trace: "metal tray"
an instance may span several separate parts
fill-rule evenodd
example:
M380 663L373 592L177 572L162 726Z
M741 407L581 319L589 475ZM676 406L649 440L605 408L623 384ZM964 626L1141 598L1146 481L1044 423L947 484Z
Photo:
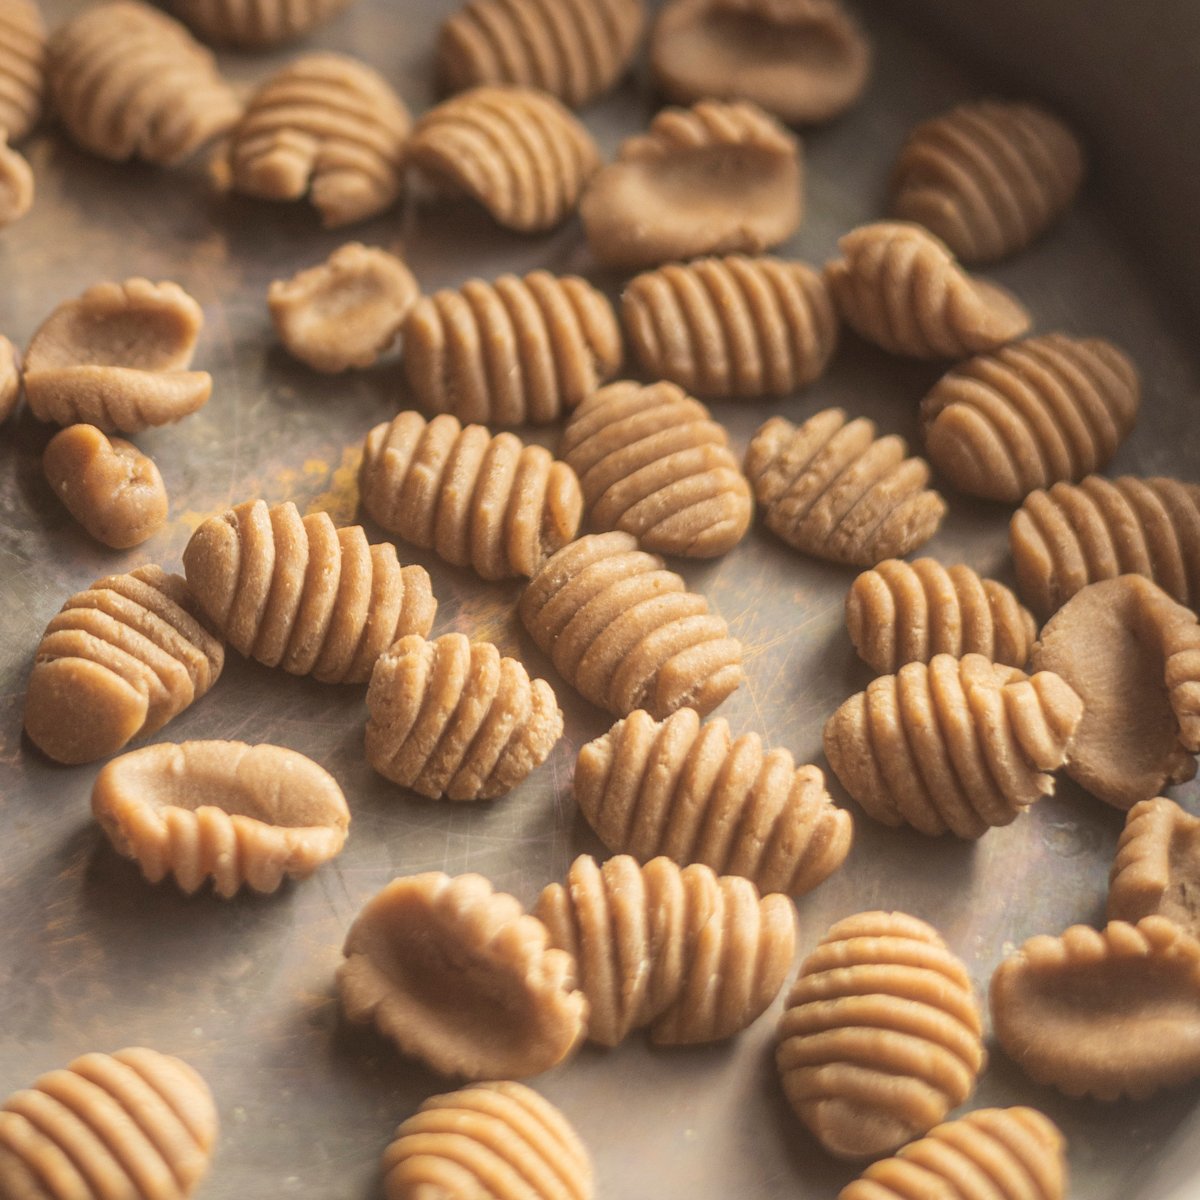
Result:
M47 131L26 144L40 189L33 214L0 235L0 330L23 343L54 304L102 278L175 278L203 303L208 323L196 362L215 375L214 399L198 416L137 439L157 460L171 491L172 519L164 531L132 553L109 553L88 540L51 496L38 456L51 432L23 413L0 433L0 1096L87 1050L146 1044L188 1059L213 1085L224 1129L205 1200L276 1196L347 1200L378 1195L378 1156L396 1124L447 1082L400 1058L378 1037L342 1026L330 988L344 932L363 902L397 873L480 871L528 903L581 852L601 849L573 810L569 782L576 749L610 724L563 685L514 620L517 585L490 585L401 546L402 558L426 563L441 603L435 633L455 628L493 641L557 685L568 731L549 763L508 799L477 805L423 803L379 780L362 759L363 689L323 686L231 658L215 692L162 731L166 740L219 736L292 745L329 767L345 788L355 815L346 853L307 882L266 898L185 898L170 885L152 888L110 850L88 816L93 767L63 768L45 761L21 736L22 688L42 628L68 596L102 575L152 560L174 570L191 529L208 514L255 495L355 519L354 466L365 431L406 404L395 364L328 380L290 361L274 343L263 299L268 282L319 260L350 237L403 248L426 290L539 266L588 273L617 293L620 280L594 276L576 224L539 239L504 234L468 207L412 206L341 234L324 233L309 210L214 196L201 165L174 172L99 162ZM827 1158L788 1111L770 1056L777 1008L729 1045L656 1052L637 1037L611 1053L590 1049L534 1083L573 1120L596 1157L599 1194L662 1200L736 1195L751 1200L830 1198L857 1171ZM837 917L874 906L905 909L933 922L968 964L981 997L996 962L1028 936L1102 918L1106 874L1122 818L1063 781L1058 796L974 845L887 830L857 813L857 841L845 868L798 905L805 952ZM1196 476L1200 439L1190 402L1199 384L1193 347L1175 334L1170 310L1094 184L1056 232L992 274L1030 304L1038 328L1105 335L1127 347L1145 372L1144 415L1111 470ZM869 682L841 627L842 599L854 572L812 562L757 529L726 559L679 567L746 643L748 681L718 714L819 764L822 723L840 701ZM787 252L820 263L833 253L837 234L880 213L891 155L915 120L994 86L878 6L869 15L878 63L867 101L840 122L806 136L808 217ZM1035 1103L1067 1132L1076 1195L1097 1199L1200 1194L1194 1088L1135 1105L1073 1102L1032 1084L996 1049L972 1105ZM915 404L939 371L888 357L848 337L829 376L803 394L775 403L714 405L740 450L769 413L798 418L835 403L915 439ZM416 112L428 105L435 22L455 4L362 0L310 43L357 53L388 73ZM952 513L928 552L1007 578L1006 510L953 497ZM608 153L654 109L647 90L632 83L583 114ZM243 82L266 75L285 55L222 58ZM44 0L51 21L83 7L68 0ZM1193 784L1174 794L1195 810L1200 793Z

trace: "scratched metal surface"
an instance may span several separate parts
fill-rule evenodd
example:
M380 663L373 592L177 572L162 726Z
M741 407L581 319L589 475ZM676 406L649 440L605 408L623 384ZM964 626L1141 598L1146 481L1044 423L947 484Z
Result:
M346 237L403 246L425 289L534 266L589 271L576 225L537 239L505 235L466 209L409 208L342 235L322 232L308 211L212 196L200 167L169 174L94 161L46 131L27 144L40 188L35 212L0 236L0 330L23 343L52 306L97 280L135 275L176 279L203 303L208 321L196 362L215 375L214 400L186 423L138 438L159 463L173 499L169 527L137 551L110 553L89 542L49 494L38 461L50 433L23 413L0 434L0 1096L82 1052L141 1043L186 1057L214 1086L224 1129L205 1200L282 1195L324 1200L378 1195L378 1157L395 1124L443 1082L339 1021L330 986L343 934L362 902L397 873L480 871L527 902L595 842L574 813L568 784L575 750L609 723L559 684L568 730L548 765L511 796L488 806L419 803L375 777L362 759L363 690L326 687L232 659L215 691L160 735L270 740L305 751L337 775L355 813L346 853L303 885L228 903L149 886L107 847L88 817L94 767L62 768L43 760L20 736L20 710L29 661L44 625L67 597L99 576L152 560L175 569L189 533L205 515L255 495L353 519L355 451L367 429L403 405L395 367L326 380L290 362L274 345L263 300L268 281L322 258ZM826 1158L788 1113L769 1059L775 1009L730 1046L656 1053L636 1038L612 1053L590 1050L535 1083L575 1122L597 1158L600 1194L661 1200L736 1195L755 1200L831 1197L855 1172ZM901 907L933 922L967 962L980 992L1006 949L1034 934L1101 918L1106 873L1121 819L1064 784L1059 796L974 846L885 830L862 818L847 866L799 906L804 950L837 918L866 907ZM1200 444L1194 414L1198 364L1095 186L1055 234L993 274L1030 304L1038 328L1110 335L1132 351L1145 372L1145 415L1113 469L1195 476ZM853 573L807 561L758 530L721 562L682 567L747 645L747 683L720 711L734 724L820 763L820 727L836 704L869 681L841 629L841 600ZM838 233L879 213L890 154L914 120L987 86L903 28L879 5L871 16L879 66L866 103L835 126L808 137L808 219L787 252L820 262L831 254ZM1157 1198L1200 1177L1192 1091L1133 1106L1070 1102L1030 1083L997 1051L972 1104L1037 1103L1067 1131L1077 1196ZM806 393L777 403L715 405L739 449L770 412L798 418L835 402L912 437L916 402L937 371L888 358L848 339L828 377ZM434 19L453 4L363 0L311 43L360 53L391 76L415 111L427 106ZM559 682L513 619L517 587L490 585L401 548L430 569L441 604L435 632L457 629L485 638ZM1007 577L1006 513L957 498L930 553ZM584 114L607 152L648 118L650 103L632 86ZM226 57L231 74L248 82L281 58ZM83 7L68 0L45 0L53 20ZM1195 810L1199 793L1190 786L1176 795Z

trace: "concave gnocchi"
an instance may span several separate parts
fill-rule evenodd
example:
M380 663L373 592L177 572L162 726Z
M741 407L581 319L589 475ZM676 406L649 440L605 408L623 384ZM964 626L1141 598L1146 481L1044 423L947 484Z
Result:
M620 146L616 161L602 168L589 183L579 208L592 257L604 266L635 269L702 255L741 252L755 254L786 240L800 226L803 210L803 177L801 147L797 139L767 113L749 103L726 104L705 100L689 109L668 108L656 114L647 132L626 139Z
M600 165L600 152L587 128L553 96L533 88L512 86L479 86L457 95L428 111L416 125L408 150L408 161L449 194L466 194L484 208L499 226L524 233L544 232L562 223L575 209L586 184Z
M717 877L709 868L696 864L683 868L662 857L641 866L630 856L611 858L601 866L585 854L572 863L566 883L546 886L534 911L549 930L551 944L569 952L578 966L579 986L589 1001L588 1039L613 1047L635 1030L649 1026L651 1039L659 1045L722 1041L749 1026L767 1009L782 987L794 957L796 916L790 899L779 894L760 897L752 882L734 875Z
M136 158L163 166L176 166L232 127L241 115L241 103L219 74L213 54L196 42L181 24L156 9L137 0L120 0L87 8L55 30L48 43L48 80L56 112L74 141L84 149L115 162Z
M534 575L544 560L576 536L582 515L583 497L575 472L540 446L526 445L510 432L491 435L483 425L462 426L454 417L444 413L429 421L411 410L373 428L366 438L358 481L363 508L380 526L458 566L470 566L485 580Z
M630 67L645 23L645 0L470 0L441 25L437 49L437 73L442 86L449 91L459 91L479 85L513 84L542 90L577 108L607 92Z
M110 548L123 549L141 544L161 528L167 519L168 499L163 479L153 461L125 439L110 438L92 425L76 424L63 429L49 441L43 454L43 471L56 496L90 535Z
M966 274L943 242L919 226L897 222L882 222L861 226L838 240L843 257L826 264L825 277L842 317L865 339L896 355L927 359L956 358L996 349L1028 332L1031 317L1014 297L999 286Z
M431 1196L459 1197L474 1196L495 1200L592 1200L593 1172L588 1151L561 1112L531 1089L514 1081L476 1083L454 1092L430 1097L413 1116L400 1125L382 1158L385 1200L417 1200Z
M299 752L268 744L252 746L237 741L189 741L179 744L161 743L122 755L103 767L92 788L92 812L118 853L137 862L149 883L159 883L170 874L183 891L192 895L210 878L216 894L229 899L244 885L262 894L276 891L284 878L303 879L342 850L351 817L342 791L330 774Z
M637 276L627 284L621 300L621 320L635 357L647 377L669 380L701 397L749 399L772 395L783 395L807 386L823 374L837 344L838 318L822 276L806 264L767 257L729 256L666 266Z
M606 847L644 862L661 854L680 864L702 863L723 875L745 876L763 892L802 895L812 890L842 865L850 849L853 831L850 815L832 804L820 770L810 765L796 766L790 752L781 748L766 750L756 733L732 739L727 722L720 718L702 724L696 711L683 707L660 722L639 709L578 751L572 791L580 810Z
M1084 159L1078 140L1057 117L1030 103L985 100L963 104L918 125L906 141L891 174L891 215L920 224L938 236L963 262L980 263L998 260L1029 245L1055 221L1072 202L1083 179Z
M198 607L182 578L149 564L128 574L105 577L69 599L47 628L37 649L25 699L24 727L32 742L53 760L69 764L87 763L120 751L131 739L156 732L211 688L224 667L223 645L200 624Z
M1064 1136L1054 1123L1038 1110L1024 1107L978 1109L934 1128L924 1137L901 1148L895 1156L874 1163L839 1193L838 1200L947 1200L1063 1200L1067 1193L1067 1169Z
M1200 624L1191 610L1172 601L1161 589L1141 576L1131 575L1090 585L1073 596L1045 626L1030 658L1034 669L1056 672L1077 692L1083 703L1083 715L1066 759L1066 772L1097 798L1122 810L1159 794L1166 784L1189 781L1197 772L1195 755L1200 749Z
M202 1077L184 1061L147 1048L127 1048L113 1054L89 1053L37 1079L31 1087L12 1094L0 1110L0 1195L10 1200L187 1200L207 1174L219 1127L214 1098Z
M454 877L434 872L395 879L365 905L347 935L336 983L344 1012L352 1022L371 1023L404 1053L417 1057L442 1074L478 1079L530 1076L551 1068L571 1054L583 1037L588 1003L575 986L575 965L569 954L549 946L547 928L509 895L496 892L485 878L472 874Z
M9 418L16 409L22 388L22 376L19 352L8 338L0 334L0 424Z
M35 127L41 115L45 90L46 30L40 13L34 0L8 0L0 16L0 227L25 215L33 204L34 180L29 163L8 144L19 141Z
M349 4L352 0L171 0L172 9L201 37L214 42L241 47L261 49L297 38L330 19Z
M554 422L617 372L622 360L621 335L608 298L581 278L536 270L521 278L507 274L490 283L474 278L457 290L442 290L417 302L404 324L404 368L410 391L418 404L437 413L448 412L463 421L507 425Z
M1141 801L1129 809L1111 869L1107 905L1107 919L1135 923L1146 916L1162 915L1194 937L1200 938L1200 820L1172 800L1159 797Z
M570 416L559 445L559 453L579 479L593 529L620 529L635 535L645 550L690 557L713 557L730 551L746 534L754 512L749 485L741 473L724 427L713 421L707 409L672 383L662 382L646 386L624 381L604 387L582 402Z
M1062 481L1075 482L1107 465L1132 429L1140 406L1140 383L1135 365L1116 345L1099 338L1078 339L1060 333L1026 339L957 365L935 385L922 401L920 413L926 451L935 468L959 491L1002 502L1019 503L1029 492Z
M913 661L894 674L876 678L865 690L846 700L826 723L823 743L831 768L847 790L871 817L893 827L907 824L929 836L950 832L961 838L979 838L990 828L1009 824L1027 807L1055 790L1051 772L1064 764L1084 713L1084 703L1064 679L1048 670L1029 676L1016 668L994 664L976 653L959 659L940 653L927 664Z
M746 453L745 470L768 528L797 550L834 562L869 567L887 558L900 557L919 547L935 533L947 510L941 495L927 487L930 469L923 459L907 456L907 444L897 435L877 437L874 423L862 417L848 421L843 409L823 410L796 427L784 417L773 417L757 430Z
M845 609L847 630L859 657L879 675L892 673L908 662L928 662L938 654L954 655L979 654L997 664L1024 668L1037 635L1037 623L1008 587L982 576L962 563L946 567L933 558L920 558L911 563L890 558L857 576L846 596Z
M981 1040L982 1020L965 967L929 925L904 913L866 912L837 922L805 962L786 1000L778 1028L776 1060L785 1093L794 1110L830 1154L847 1159L878 1157L929 1131L969 1097L987 1058Z
M406 106L382 75L361 61L341 54L319 53L297 58L258 87L213 166L218 183L245 195L276 201L310 200L326 228L335 228L367 219L390 208L402 193L405 151L411 120Z
M366 683L377 657L400 636L429 633L437 609L428 574L419 564L401 567L391 544L369 545L361 526L336 529L327 513L317 512L302 518L291 501L269 508L263 500L247 501L199 525L182 553L185 572L198 604L237 651L266 665L331 683Z
M1047 491L1031 492L1010 523L1010 541L1020 594L1042 617L1047 617L1086 585L1125 574L1139 574L1153 581L1174 599L1195 609L1200 605L1200 486L1165 477L1143 479L1126 475L1112 480L1092 475L1077 485L1057 483Z
M552 556L531 580L519 603L519 615L528 632L566 680L590 701L620 717L642 707L659 719L686 705L706 715L738 687L742 680L742 643L729 636L725 621L709 611L706 599L687 590L683 578L665 569L661 559L637 549L636 539L630 534L614 532L581 537Z
M994 972L990 989L992 1018L996 1037L1005 1052L1032 1078L1073 1096L1088 1095L1100 1100L1144 1099L1162 1088L1181 1085L1200 1076L1200 943L1163 916L1148 916L1134 925L1115 920L1100 931L1078 924L1058 938L1042 935L1029 940Z
M463 634L446 634L432 642L414 634L399 640L379 657L372 672L367 698L366 756L373 767L387 778L430 798L445 796L452 800L490 799L508 793L544 762L563 733L563 718L551 686L541 679L531 681L522 663L502 655L488 642L471 642Z
M792 125L828 121L855 103L864 91L870 68L870 47L861 29L838 0L672 0L664 6L653 29L650 53L654 81L671 101L687 103L707 98L751 101Z
M180 420L201 408L210 398L213 380L207 372L188 370L205 320L199 304L175 282L153 283L137 276L121 283L105 282L94 285L79 296L59 305L34 333L24 359L24 387L29 408L37 419L63 425L87 423L105 432L133 433Z

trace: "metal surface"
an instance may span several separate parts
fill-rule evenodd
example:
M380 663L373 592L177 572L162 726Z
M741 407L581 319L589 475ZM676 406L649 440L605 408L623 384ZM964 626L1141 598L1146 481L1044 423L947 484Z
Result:
M85 1051L142 1043L187 1058L217 1093L224 1130L204 1200L276 1196L347 1200L378 1195L378 1156L396 1123L444 1082L396 1055L381 1039L342 1027L330 987L343 933L362 903L398 872L477 870L528 902L595 841L576 816L568 789L575 750L610 723L561 683L515 622L516 585L490 585L401 546L401 557L428 565L441 605L435 628L490 638L556 684L569 732L547 765L509 798L481 806L423 803L379 780L362 760L363 689L328 687L231 658L212 694L162 731L162 741L211 736L277 742L309 753L337 776L355 813L346 852L309 881L266 898L184 898L171 884L153 888L111 851L88 816L94 767L63 768L45 761L20 736L22 695L31 655L45 624L69 595L101 575L153 560L175 570L190 530L208 513L260 494L352 520L354 460L365 431L403 405L395 365L327 380L290 361L274 344L264 302L266 286L352 238L403 246L425 289L534 266L589 271L577 226L533 240L499 232L471 210L411 207L340 235L322 232L308 210L212 196L201 166L175 173L99 163L45 132L28 144L40 191L34 213L0 235L0 330L23 343L55 303L104 278L175 278L203 303L208 322L196 363L215 375L214 399L198 416L137 439L158 461L173 500L169 528L135 552L113 554L90 542L56 503L40 473L39 453L51 434L23 413L0 431L0 1095ZM754 1200L830 1198L856 1171L825 1156L791 1116L776 1082L770 1050L776 1008L731 1045L653 1052L637 1036L612 1053L590 1050L534 1083L573 1120L597 1158L599 1195L672 1200L733 1196ZM1106 874L1122 818L1062 781L1059 796L974 845L886 830L857 813L857 840L846 867L799 905L803 951L838 917L875 906L903 908L933 922L967 962L981 996L999 958L1030 935L1102 918ZM1112 469L1196 476L1200 445L1193 404L1199 380L1191 350L1173 335L1168 311L1093 187L1053 235L992 274L1029 303L1039 328L1108 335L1128 348L1145 372L1144 416ZM841 600L854 573L806 560L757 529L725 560L681 568L746 643L748 681L719 714L819 764L821 725L839 702L869 681L841 627ZM840 232L880 213L889 159L912 122L981 87L948 58L907 32L879 5L870 22L879 66L866 103L839 123L807 137L808 218L787 253L823 262ZM1029 1082L997 1049L971 1104L1035 1103L1068 1133L1076 1195L1098 1200L1167 1194L1144 1181L1165 1154L1175 1180L1200 1181L1200 1148L1173 1140L1195 1113L1195 1088L1133 1106L1072 1102ZM848 337L827 379L780 403L714 405L740 449L770 412L797 418L835 402L913 438L916 403L938 370L879 354ZM311 43L358 52L388 73L417 112L427 104L434 21L453 4L363 0ZM959 498L929 552L1007 578L1006 511ZM606 151L646 121L651 104L631 86L584 114ZM283 57L224 59L237 79L255 79ZM82 6L45 0L52 20ZM1174 794L1195 811L1199 792L1192 785Z

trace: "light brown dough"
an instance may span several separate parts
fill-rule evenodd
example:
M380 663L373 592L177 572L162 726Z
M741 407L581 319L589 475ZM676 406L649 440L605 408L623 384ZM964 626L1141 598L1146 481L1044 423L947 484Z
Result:
M646 16L644 0L470 0L441 25L437 49L438 78L446 91L455 92L480 85L509 84L541 89L577 109L609 91L630 66L640 39Z
M838 1200L960 1200L1065 1200L1068 1176L1063 1133L1042 1112L1026 1107L979 1109L934 1128L926 1136L901 1148L895 1156L876 1162L838 1194Z
M837 344L838 318L822 276L804 263L736 255L698 260L687 265L671 264L633 278L622 295L621 321L639 366L647 377L672 381L701 397L750 399L770 395L783 395L807 386L823 374Z
M471 566L483 579L496 580L519 575L532 576L547 557L576 537L582 515L583 497L574 471L542 447L524 444L508 431L493 436L480 424L463 428L455 418L445 413L427 422L419 413L408 411L372 429L365 442L358 482L364 510L382 527L458 566Z
M921 403L921 419L926 452L935 469L961 492L1003 502L1018 504L1029 492L1062 481L1076 482L1107 465L1132 429L1140 406L1140 381L1135 365L1117 346L1100 338L1078 339L1060 333L1027 339L957 365L934 386Z
M569 952L578 965L579 986L589 1001L588 1039L612 1047L634 1031L649 1026L652 1041L660 1045L695 1044L728 1039L753 1023L774 1000L791 968L795 950L795 910L789 898L779 894L762 896L750 881L734 875L718 877L707 867L694 864L683 869L667 858L655 858L643 867L629 856L616 856L600 866L585 854L573 862L565 884L550 884L542 892L534 912L549 929L551 944Z
M0 424L9 418L16 409L20 396L22 381L21 363L18 350L8 338L0 334Z
M574 212L585 186L601 163L598 147L585 126L553 96L530 87L483 86L458 94L427 112L414 129L407 160L447 193L468 195L485 209L499 226L524 233L544 232L560 224Z
M867 912L838 921L802 965L779 1022L776 1060L785 1093L795 1112L831 1155L847 1159L875 1157L890 1152L933 1128L970 1095L987 1059L981 1039L982 1021L967 971L931 926L901 912Z
M670 108L657 113L647 131L622 142L616 161L600 170L591 181L580 204L580 214L593 257L604 266L635 270L707 254L759 253L789 238L800 225L803 209L802 151L797 139L755 104L703 101L688 109Z
M838 240L843 257L826 264L825 277L842 317L863 337L893 354L924 359L959 358L996 349L1028 332L1031 318L1020 302L1002 287L964 273L947 246L920 226L893 221L863 225Z
M350 1021L372 1024L403 1053L419 1058L439 1073L475 1079L526 1077L556 1066L576 1049L584 1034L588 1002L575 985L575 965L569 954L549 946L547 929L510 895L495 892L482 876L428 873L395 879L365 905L347 935L337 986L343 1010Z
M12 142L20 141L35 127L41 117L46 86L46 28L36 0L6 0L0 12L0 133Z
M542 679L531 680L522 663L502 656L494 645L451 632L431 642L415 634L400 639L376 660L367 695L366 757L383 777L428 797L465 801L497 798L512 790L547 759L563 732L563 716L551 686Z
M206 41L246 48L263 49L300 37L329 20L353 0L171 0L171 5L178 16Z
M1061 677L1041 668L1032 678L1015 668L996 665L974 653L959 659L941 653L928 663L910 662L894 675L881 676L841 705L824 726L824 751L836 776L870 816L890 826L909 825L930 836L951 832L961 838L979 838L990 828L1006 825L1042 796L1054 793L1052 771L1065 764L1073 736L1078 742L1085 702Z
M1134 923L1152 914L1163 916L1194 937L1200 937L1200 820L1169 799L1157 797L1139 802L1129 810L1110 872L1107 919Z
M1024 667L1038 632L1033 614L1021 606L1012 591L994 580L983 578L962 563L946 567L933 558L921 558L909 563L896 559L885 560L856 578L847 595L845 607L848 634L860 658L879 675L893 673L908 662L927 662L943 652L958 658L972 652L1004 666Z
M0 228L17 220L27 214L33 204L35 187L33 173L28 163L20 153L8 146L4 133L0 130Z
M1084 176L1083 148L1068 127L1044 109L1027 103L986 100L963 104L917 126L908 138L893 169L891 183L891 215L923 225L945 242L959 259L967 263L984 263L1003 258L1031 244L1072 204Z
M673 102L688 103L707 98L751 101L791 125L828 121L858 101L865 87L870 69L870 47L859 25L837 0L672 0L664 6L653 29L650 52L653 77L660 90Z
M7 1200L116 1200L187 1200L207 1174L218 1134L218 1116L212 1094L202 1077L183 1061L146 1048L128 1048L112 1054L89 1053L37 1079L31 1087L12 1094L0 1110L0 1194Z
M1195 752L1200 751L1200 624L1192 611L1172 601L1162 590L1140 576L1124 576L1081 589L1047 624L1032 652L1031 665L1036 670L1057 672L1083 700L1084 712L1066 761L1067 773L1100 800L1122 809L1158 795L1166 784L1188 781L1196 774Z
M139 0L117 0L85 9L54 31L48 42L48 80L57 115L75 142L87 151L117 162L136 158L163 166L176 166L232 127L241 114L241 103L221 77L213 55L193 39L183 25Z
M106 282L95 285L76 298L60 304L35 332L24 358L24 383L27 402L35 418L63 425L88 423L105 432L133 433L179 420L201 408L210 397L213 382L208 372L188 371L203 324L203 313L198 303L174 282L154 283L140 277L119 283Z
M688 590L682 577L665 569L660 558L638 550L634 536L621 532L583 536L551 557L531 580L519 603L520 619L543 652L549 655L560 674L588 700L620 717L640 707L659 719L686 705L706 715L736 689L742 681L742 648L720 617L710 612L705 598Z
M947 511L940 494L927 488L929 469L923 459L907 456L907 443L895 434L877 438L874 423L862 417L847 422L845 412L836 408L821 411L797 427L783 417L772 417L757 431L747 451L744 467L767 527L794 548L819 558L850 565L873 566L881 560L906 555L933 536Z
M126 440L108 437L92 425L76 424L61 430L47 445L43 455L43 470L54 493L91 536L111 548L123 549L141 544L159 530L167 519L168 497L161 475L151 459Z
M449 412L461 421L505 425L553 422L616 374L622 359L621 335L608 298L581 278L534 271L521 278L507 274L490 283L474 278L457 290L442 290L417 302L405 323L403 363L410 393L419 405L436 413Z
M1021 596L1042 616L1046 618L1086 585L1125 574L1139 574L1153 581L1172 598L1195 609L1200 607L1200 486L1165 477L1142 479L1125 475L1114 480L1090 475L1078 485L1058 483L1047 491L1033 491L1010 521L1010 542Z
M92 812L118 853L137 862L148 882L157 884L170 875L185 893L192 894L211 878L215 894L230 899L244 885L260 893L276 892L285 877L303 880L341 851L351 817L341 788L330 774L299 752L268 744L252 746L237 741L188 741L181 744L161 743L122 755L104 766L92 788Z
M336 529L327 513L319 511L302 518L291 501L268 508L263 500L248 501L200 524L182 553L187 582L206 616L237 651L266 665L329 683L367 683L377 657L397 639L411 633L428 634L437 609L427 571L417 564L401 567L392 544L369 544L361 526Z
M340 247L323 263L298 273L290 279L272 282L268 292L268 305L276 332L290 353L316 370L331 373L372 366L395 340L407 315L420 296L419 284L403 261L383 250L353 242Z
M573 1128L557 1109L531 1089L517 1082L483 1082L446 1094L430 1097L413 1116L400 1125L382 1158L385 1200L418 1200L435 1197L477 1197L481 1200L592 1200L593 1172L589 1154Z
M199 623L198 608L183 579L149 564L128 574L106 577L71 598L49 624L37 649L25 699L24 726L31 741L53 760L70 765L91 762L118 752L133 738L151 735L209 691L225 664L223 646Z
M597 391L574 410L564 430L558 453L578 476L592 527L600 531L619 529L633 534L645 550L688 557L711 558L728 552L745 536L754 510L749 485L741 473L724 427L713 421L707 409L672 383L662 382L646 386L622 381Z
M632 855L643 863L660 854L680 864L701 863L722 874L744 876L765 893L779 892L799 896L811 891L842 865L850 849L854 829L848 813L832 805L821 770L809 765L797 767L789 751L781 748L766 750L756 733L732 739L727 721L716 719L702 724L695 710L683 707L660 722L639 709L579 750L572 787L579 810L609 850Z
M264 200L298 202L307 197L327 229L363 221L392 207L402 193L404 160L411 119L406 106L384 77L360 60L340 54L320 53L300 56L259 86L214 163L214 177L219 186Z
M1125 1096L1138 1101L1165 1087L1176 1086L1200 1077L1200 943L1162 916L1150 916L1134 925L1115 921L1101 931L1077 924L1057 938L1043 935L1031 939L998 967L991 980L991 1011L995 1036L1006 1053L1033 1079L1071 1095L1111 1101Z

